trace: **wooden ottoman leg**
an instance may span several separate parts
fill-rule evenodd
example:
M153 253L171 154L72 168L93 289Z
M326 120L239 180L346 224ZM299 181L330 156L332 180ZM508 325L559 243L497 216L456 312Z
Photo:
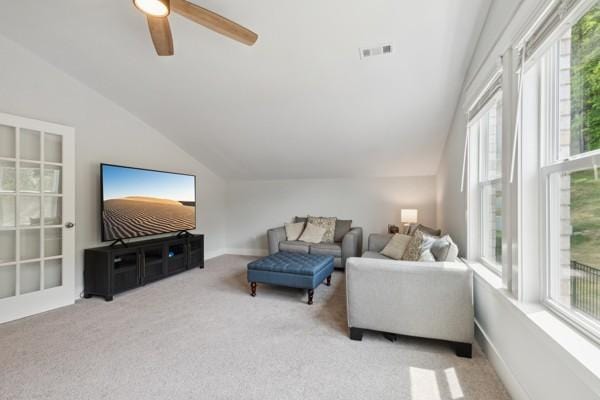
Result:
M314 289L308 289L308 305L312 305L313 303L313 301Z
M327 286L331 286L331 276L330 274L327 278L326 283Z
M256 282L251 282L251 296L254 297L256 296L256 286L257 286Z

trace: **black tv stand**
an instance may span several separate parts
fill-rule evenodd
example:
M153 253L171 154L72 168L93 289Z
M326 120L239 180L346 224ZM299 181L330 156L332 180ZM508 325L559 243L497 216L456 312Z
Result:
M109 247L116 247L120 242L123 246L123 247L127 248L127 246L126 242L122 239L118 239L111 243Z
M127 246L110 246L88 249L84 251L84 297L101 296L107 301L112 301L114 295L170 276L196 267L204 268L204 236L189 234L185 237L177 237L173 236L149 240L128 242Z
M188 238L194 236L191 233L186 230L182 231L180 231L176 236L176 238Z

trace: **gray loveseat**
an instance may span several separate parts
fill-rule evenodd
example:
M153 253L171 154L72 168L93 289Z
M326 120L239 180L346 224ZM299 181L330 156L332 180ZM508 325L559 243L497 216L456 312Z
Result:
M318 243L316 244L299 241L288 241L285 229L283 226L267 230L269 254L273 254L280 251L297 252L324 255L330 255L334 256L334 267L338 269L344 269L346 265L346 260L351 257L359 257L362 252L362 239L363 233L361 227L353 227L348 232L343 235L335 234L338 240L333 243ZM297 217L295 223L303 220Z
M361 340L363 329L388 333L438 339L454 342L457 355L470 358L474 332L473 278L471 269L459 260L452 262L397 261L379 254L392 235L372 234L369 238L368 248L361 258L350 258L347 263L346 272L346 280L348 323L351 339Z

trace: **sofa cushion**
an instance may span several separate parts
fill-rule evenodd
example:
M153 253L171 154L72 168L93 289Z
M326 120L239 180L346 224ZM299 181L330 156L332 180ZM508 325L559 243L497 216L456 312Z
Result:
M292 252L305 253L309 253L309 244L305 242L299 241L283 241L279 243L279 250L281 251Z
M319 217L309 216L307 224L312 224L325 229L323 236L321 241L325 243L333 243L334 241L335 228L336 218L334 217Z
M458 254L458 248L449 235L446 235L441 238L437 239L434 243L431 248L431 252L437 261L443 261L452 262L456 261Z
M429 250L425 250L421 252L418 262L436 262L436 260L431 251Z
M421 231L417 230L410 240L402 257L402 260L409 261L418 261L420 257L421 253L421 246L423 239L423 235Z
M290 241L294 241L298 240L302 233L304 229L304 224L303 222L300 222L296 223L285 223L284 225L286 233L287 240Z
M381 255L382 254L390 258L398 260L402 259L404 253L409 243L412 239L412 237L407 235L401 234L394 234L390 240L386 245L381 251Z
M459 250L457 246L449 235L446 235L442 238L446 238L450 243L450 247L447 255L445 260L443 261L450 262L455 262L458 257Z
M430 249L431 252L437 261L445 261L447 257L450 246L450 242L444 238L440 238L435 240Z
M306 217L301 217L297 216L294 218L294 222L297 223L301 222L305 224L306 223L308 218Z
M388 260L392 259L378 252L372 251L367 251L363 253L362 258L382 259Z
M343 220L337 219L335 223L334 241L336 242L340 242L342 241L344 236L351 230L352 220Z
M387 244L390 240L394 234L370 234L368 240L368 250L375 252L380 252Z
M409 228L408 234L413 236L415 232L419 230L424 233L428 234L432 236L437 236L437 237L441 236L441 230L428 227L424 225L420 224L411 224Z
M323 255L330 255L336 257L341 257L341 245L337 243L318 243L310 245L310 251L309 249L310 254Z
M323 239L326 229L319 226L315 225L311 223L307 223L303 233L299 239L301 241L309 243L320 243Z

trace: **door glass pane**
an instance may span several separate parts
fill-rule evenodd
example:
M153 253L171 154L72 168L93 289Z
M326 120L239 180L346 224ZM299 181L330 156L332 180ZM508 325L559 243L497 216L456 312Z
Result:
M20 231L20 259L22 260L35 259L40 258L40 247L41 242L40 237L40 229L25 229Z
M16 258L16 231L12 230L13 231L0 231L0 264L11 262L14 262Z
M19 224L21 226L40 226L41 206L41 197L37 196L21 196L20 201Z
M34 262L30 263L25 263L20 265L20 294L24 294L34 292L40 290L41 272L41 267L39 262Z
M44 197L44 225L57 225L61 224L62 220L62 197L51 196L53 197Z
M0 192L7 193L14 193L16 190L16 166L15 162L0 161Z
M62 163L62 136L60 135L45 133L44 137L45 143L44 141L45 150L44 148L45 155L44 160L50 162Z
M600 5L596 5L572 26L561 39L559 45L559 92L560 113L559 118L559 149L558 153L560 159L594 150L600 149L600 70L598 66L600 62Z
M16 268L15 264L10 266L0 266L0 299L3 298L15 296L16 292Z
M41 188L40 181L40 165L32 163L20 163L19 184L19 191L23 193L39 193Z
M39 161L40 160L41 146L41 136L40 132L22 128L20 130L20 159Z
M15 196L4 196L0 195L0 227L14 227L16 222L15 215L16 217L16 200Z
M553 175L551 179L551 202L555 205L551 209L559 208L560 212L550 216L551 239L554 244L551 248L551 294L552 298L574 311L583 313L600 321L600 180L599 171L589 170Z
M16 131L15 127L0 125L0 157L12 158L16 158Z
M45 193L62 194L62 169L60 166L46 165L44 167L44 179L43 186Z
M47 289L54 287L62 286L62 259L54 259L52 260L46 260L44 263L44 288Z
M48 228L44 230L44 257L50 257L62 255L62 228Z

